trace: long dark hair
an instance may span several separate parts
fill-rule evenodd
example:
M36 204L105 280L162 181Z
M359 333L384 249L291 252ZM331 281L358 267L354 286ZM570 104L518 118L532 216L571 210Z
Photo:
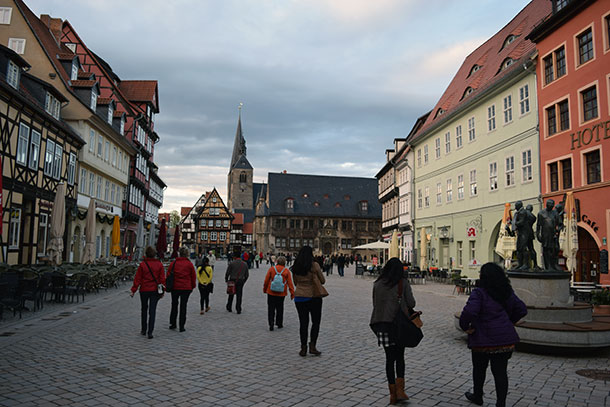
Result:
M395 257L393 257L387 261L382 270L380 275L376 281L383 281L387 286L392 287L396 285L403 277L404 273L403 264L401 260Z
M313 251L311 247L306 245L301 248L297 256L291 269L294 274L299 275L305 275L309 273L312 267L313 259Z
M509 280L506 276L503 269L495 263L490 262L485 264L481 267L479 285L479 287L484 288L493 299L504 307L507 301L510 297L513 291Z

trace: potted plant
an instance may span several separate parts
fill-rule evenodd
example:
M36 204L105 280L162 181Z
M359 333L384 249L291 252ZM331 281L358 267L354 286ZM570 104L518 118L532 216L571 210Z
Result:
M606 288L601 290L593 290L591 297L591 303L594 307L594 313L597 314L610 315L610 289Z

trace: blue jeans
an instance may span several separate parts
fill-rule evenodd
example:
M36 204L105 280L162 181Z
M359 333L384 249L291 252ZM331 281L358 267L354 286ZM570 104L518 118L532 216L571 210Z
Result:
M344 266L338 266L338 273L340 276L344 276Z

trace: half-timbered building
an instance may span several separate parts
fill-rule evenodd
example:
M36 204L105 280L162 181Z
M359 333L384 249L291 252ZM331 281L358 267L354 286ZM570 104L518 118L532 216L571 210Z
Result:
M207 198L202 208L196 217L198 243L198 253L206 253L211 250L215 251L216 255L222 255L228 252L231 229L231 224L234 218L234 216L225 205L216 188L214 188Z
M6 73L0 77L0 122L2 194L2 221L0 225L2 256L2 261L11 264L30 264L38 262L39 258L45 256L48 242L52 207L58 185L61 181L66 184L66 204L67 214L76 211L76 176L78 169L78 151L86 143L78 134L61 121L61 105L67 101L66 97L52 85L26 72L31 69L30 64L13 50L0 45L0 72ZM64 236L66 241L70 224L68 219Z

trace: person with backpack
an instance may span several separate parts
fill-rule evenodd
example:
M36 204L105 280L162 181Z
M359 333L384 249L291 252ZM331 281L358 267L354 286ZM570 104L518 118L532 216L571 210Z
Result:
M502 268L496 264L490 262L481 266L479 286L472 291L466 305L462 311L459 322L460 328L468 334L468 346L471 350L473 369L473 392L466 392L465 396L468 400L477 405L483 405L483 390L487 367L490 363L496 389L496 407L505 407L508 390L507 364L518 342L519 338L514 325L527 314L527 307L515 294Z
M288 268L285 267L286 259L283 255L277 258L277 265L270 267L264 279L263 292L267 294L268 316L269 330L274 331L274 324L280 330L283 326L284 300L289 289L291 299L294 299L294 287L291 274Z
M139 288L141 304L141 335L148 335L148 339L152 339L156 315L156 309L159 299L163 297L165 286L165 271L162 263L156 257L157 252L155 248L148 246L145 251L145 257L139 266L136 272L130 294L131 298Z
M168 291L171 291L171 295L172 301L170 315L170 325L169 329L176 329L176 323L179 307L180 313L178 321L180 332L184 332L185 328L187 305L188 299L193 289L195 288L197 279L195 269L192 262L188 257L189 249L183 246L179 251L179 256L172 262L168 268L166 279L173 280L173 284L172 288L168 282Z
M210 266L208 257L204 257L202 265L198 267L197 272L198 283L198 287L200 294L200 315L202 315L210 310L209 301L209 294L213 292L213 285L212 281L213 273L213 268Z

